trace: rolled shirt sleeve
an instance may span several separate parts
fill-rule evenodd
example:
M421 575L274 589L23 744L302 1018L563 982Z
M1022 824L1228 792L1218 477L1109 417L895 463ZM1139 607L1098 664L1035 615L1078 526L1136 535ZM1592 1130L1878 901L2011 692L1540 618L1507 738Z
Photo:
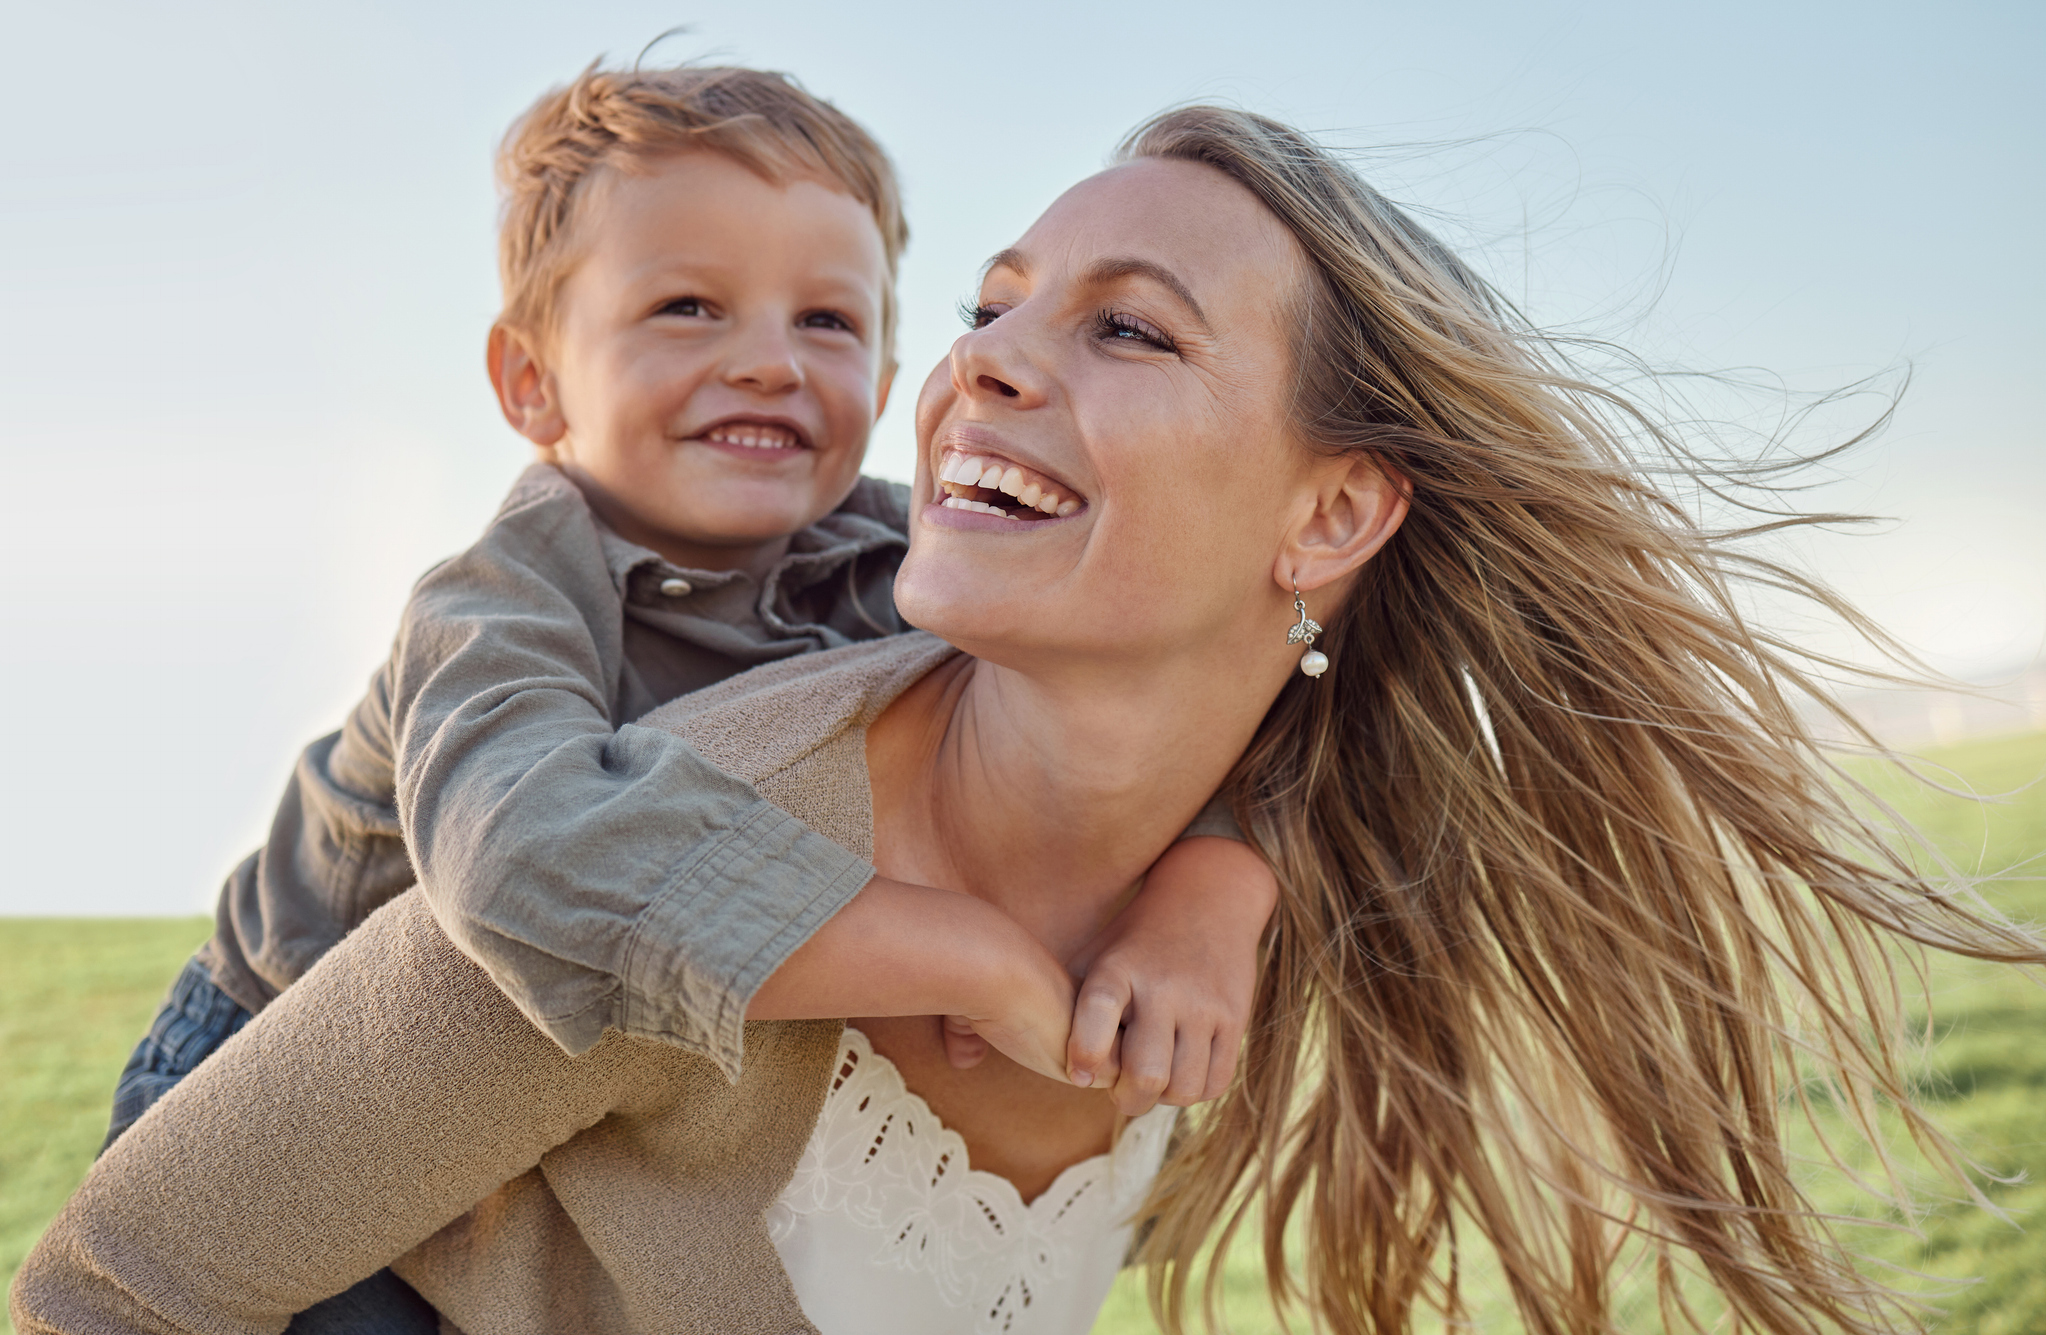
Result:
M396 807L420 886L444 930L539 1028L572 1054L588 1050L609 1027L702 1052L734 1078L741 1062L744 1007L767 975L874 874L870 864L799 823L671 734L616 723L624 658L623 607L586 502L560 474L530 469L481 543L430 573L414 590L391 662Z

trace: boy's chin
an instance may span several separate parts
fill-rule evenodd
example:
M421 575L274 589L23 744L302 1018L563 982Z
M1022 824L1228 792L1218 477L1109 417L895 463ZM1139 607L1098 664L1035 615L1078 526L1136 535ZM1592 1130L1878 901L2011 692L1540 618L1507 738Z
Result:
M707 485L693 490L684 506L636 507L642 520L639 540L676 560L677 564L714 568L746 566L762 555L777 552L794 535L835 509L838 500L806 489L794 494L790 490ZM684 552L695 559L679 559Z

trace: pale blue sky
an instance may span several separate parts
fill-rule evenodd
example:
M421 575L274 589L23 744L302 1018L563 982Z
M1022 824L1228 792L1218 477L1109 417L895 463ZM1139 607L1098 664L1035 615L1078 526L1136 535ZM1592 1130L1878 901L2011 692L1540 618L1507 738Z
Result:
M1354 145L1441 144L1390 156L1374 174L1396 195L1451 217L1444 227L1543 321L1589 327L1691 367L1758 366L1815 389L1914 360L1917 375L1895 428L1822 497L1900 517L1878 537L1805 542L1804 555L1944 664L1967 671L2030 658L2046 628L2046 460L2041 449L2042 163L2046 6L2027 4L1304 4L1138 6L922 4L17 4L0 11L0 272L0 413L8 478L0 507L0 679L13 705L0 825L11 847L0 912L174 912L204 909L229 866L256 843L298 746L336 724L383 653L409 581L476 533L525 455L495 415L481 370L481 340L495 307L490 152L505 123L536 95L600 54L628 61L653 34L683 22L696 31L662 49L791 70L874 129L901 164L915 233L903 280L905 374L913 385L942 352L977 266L1147 113L1184 98L1227 97ZM870 469L907 475L909 415L898 407L877 430Z

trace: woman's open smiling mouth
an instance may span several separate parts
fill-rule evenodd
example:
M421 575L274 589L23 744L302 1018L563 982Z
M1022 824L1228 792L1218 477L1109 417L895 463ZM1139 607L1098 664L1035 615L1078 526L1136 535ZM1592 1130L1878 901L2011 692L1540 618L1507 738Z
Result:
M1071 488L1045 475L998 456L948 449L941 460L937 475L943 507L992 514L1023 522L1067 517L1079 511L1086 503Z

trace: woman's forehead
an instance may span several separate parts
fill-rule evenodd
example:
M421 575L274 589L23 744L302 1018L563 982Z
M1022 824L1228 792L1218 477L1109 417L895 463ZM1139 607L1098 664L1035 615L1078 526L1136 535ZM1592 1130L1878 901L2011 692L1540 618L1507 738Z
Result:
M1078 183L1053 203L1016 244L996 257L996 264L1046 279L1058 271L1076 275L1098 270L1104 260L1154 266L1174 275L1200 305L1226 308L1239 299L1267 303L1275 287L1289 285L1304 258L1291 233L1245 188L1213 167L1191 162L1148 158L1118 165Z

